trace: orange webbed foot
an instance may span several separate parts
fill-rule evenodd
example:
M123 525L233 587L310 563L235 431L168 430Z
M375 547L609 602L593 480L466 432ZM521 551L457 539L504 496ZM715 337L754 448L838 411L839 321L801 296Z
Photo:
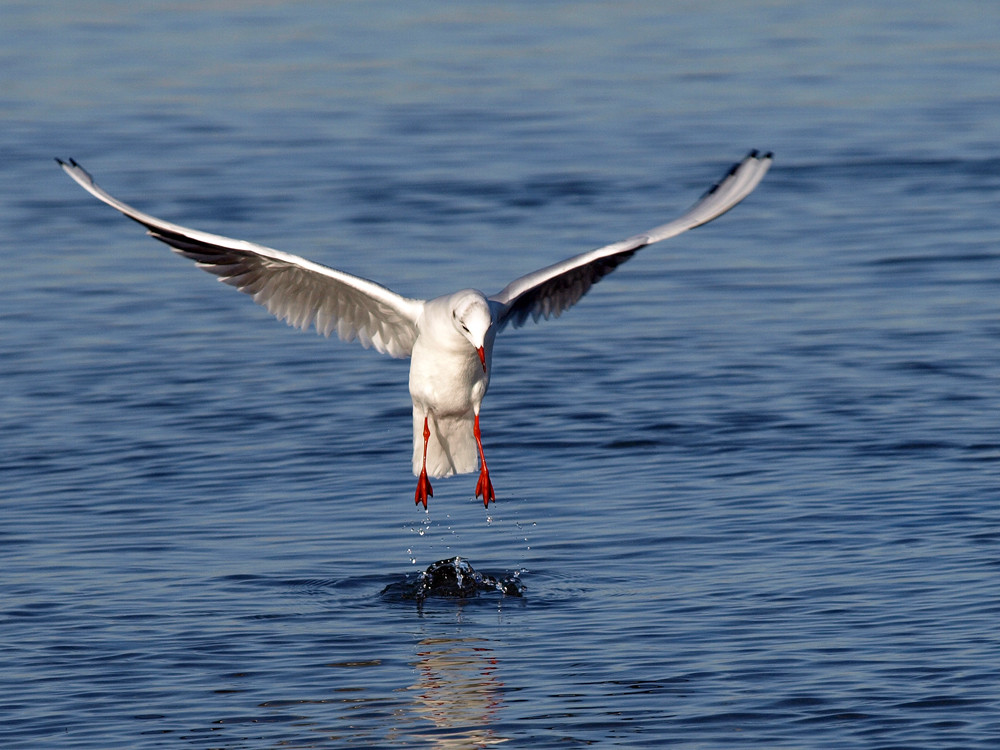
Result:
M495 493L490 479L488 470L483 466L476 486L475 497L483 497L484 507L488 508L490 502L495 502Z
M428 498L433 496L433 491L427 475L426 471L422 471L418 479L415 494L415 505L419 505L422 503L426 510L427 504Z

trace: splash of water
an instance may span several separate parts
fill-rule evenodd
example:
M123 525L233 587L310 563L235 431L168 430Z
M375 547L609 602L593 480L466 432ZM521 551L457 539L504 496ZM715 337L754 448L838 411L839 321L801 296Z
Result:
M457 557L437 561L416 576L409 576L403 581L386 586L381 593L385 597L422 602L429 597L461 599L471 599L487 593L498 593L503 596L522 597L525 587L520 578L520 571L499 578L475 570L465 558Z

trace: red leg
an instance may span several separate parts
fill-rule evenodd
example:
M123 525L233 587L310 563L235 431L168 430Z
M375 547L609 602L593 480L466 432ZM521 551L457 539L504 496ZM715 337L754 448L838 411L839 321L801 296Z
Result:
M484 507L488 508L489 503L495 501L495 493L489 475L489 473L484 455L479 424L479 415L476 413L474 423L474 432L480 457L481 465L480 475L477 483L475 497L482 497L484 502Z
M415 504L420 506L421 502L426 510L427 504L428 497L433 497L433 491L426 472L426 459L428 443L430 432L428 424L428 419L425 415L423 433L424 446L423 447L423 462L421 472L418 478L415 494Z

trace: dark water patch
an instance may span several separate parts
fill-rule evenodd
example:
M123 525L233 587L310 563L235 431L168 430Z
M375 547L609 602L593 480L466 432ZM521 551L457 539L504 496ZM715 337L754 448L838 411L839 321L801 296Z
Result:
M894 370L921 375L943 375L956 378L971 379L981 379L985 376L971 363L964 363L960 364L922 360L909 360L890 363L886 365L886 369Z
M950 254L944 253L919 255L893 256L868 261L868 265L879 267L880 266L913 268L930 267L943 264L988 263L1000 260L1000 253L986 252L976 253L956 253Z
M935 709L939 708L950 709L958 709L975 707L994 703L993 699L974 699L951 696L930 696L911 701L907 701L897 704L897 708L908 709Z
M863 440L858 440L854 445L853 450L857 455L886 457L897 456L912 456L953 452L958 450L962 447L950 442L938 440L930 440L911 439L894 442L879 442Z
M639 438L641 439L621 439L612 441L605 443L602 447L609 450L630 450L646 448L652 448L661 445L660 441Z
M497 181L475 180L458 176L443 177L431 175L412 182L387 176L377 178L366 176L363 182L350 189L357 202L379 206L378 212L366 208L354 214L350 221L360 224L377 224L397 222L401 212L419 214L422 222L446 222L453 227L456 215L473 216L482 215L484 221L510 224L512 211L497 212L498 206L520 212L548 207L554 204L587 205L616 188L613 184L575 175L545 175L528 178L522 181Z

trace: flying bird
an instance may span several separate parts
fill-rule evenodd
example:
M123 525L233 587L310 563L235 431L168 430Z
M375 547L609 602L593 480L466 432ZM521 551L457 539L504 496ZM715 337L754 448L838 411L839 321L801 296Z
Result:
M641 234L583 253L517 278L492 296L470 288L427 300L406 298L375 282L261 245L188 228L146 214L106 193L76 161L56 159L67 174L92 195L147 228L147 233L267 308L275 316L300 329L313 328L327 336L334 332L345 341L358 340L362 345L397 358L411 357L409 386L413 407L413 473L418 477L414 502L425 507L433 492L429 479L480 471L475 493L487 507L496 497L483 451L479 419L481 404L489 386L495 335L507 325L519 327L529 320L557 316L577 302L596 283L643 248L714 220L737 205L754 190L772 164L772 154L752 151L678 218Z

